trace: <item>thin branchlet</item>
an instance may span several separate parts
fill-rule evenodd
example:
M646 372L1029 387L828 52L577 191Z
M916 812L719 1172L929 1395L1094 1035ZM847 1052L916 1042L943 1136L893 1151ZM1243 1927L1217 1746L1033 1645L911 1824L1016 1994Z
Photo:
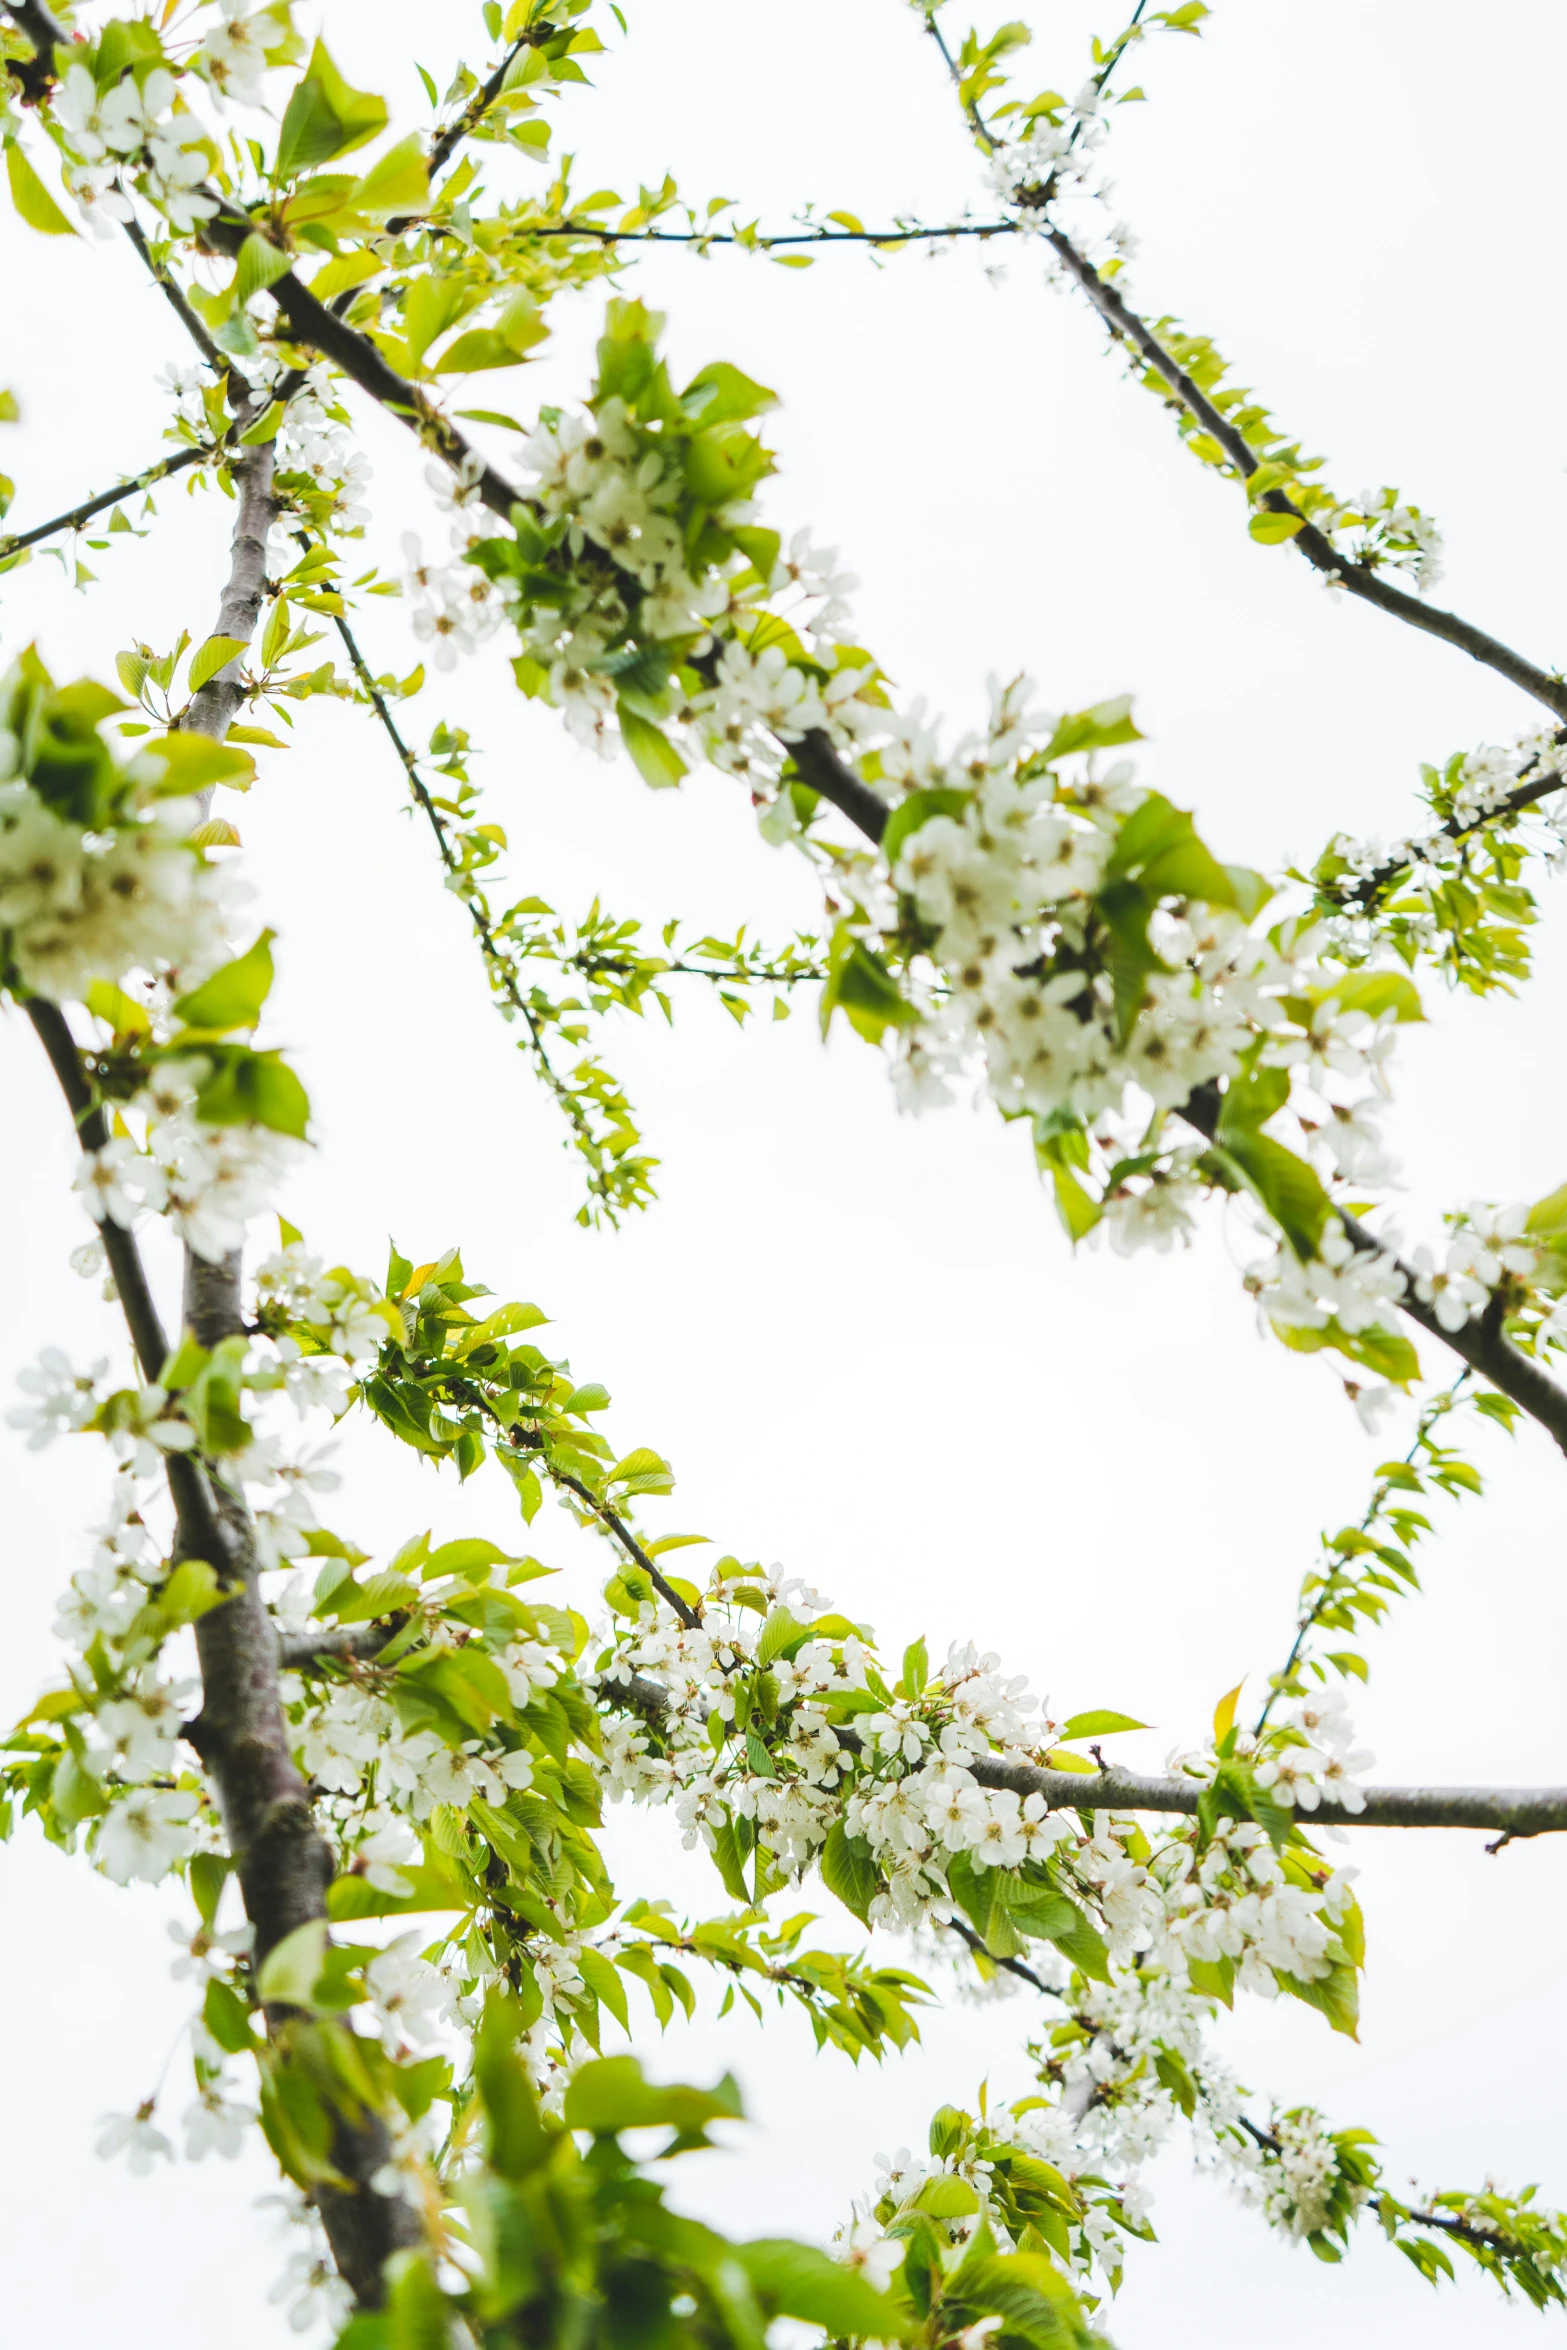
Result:
M114 508L158 483L214 458L218 451L213 444L202 443L173 453L115 487L88 498L75 507L25 531L11 534L0 534L0 563L28 548L60 533L77 531L98 514Z
M1450 644L1509 680L1560 718L1567 717L1567 680L1543 669L1469 621L1390 584L1374 567L1347 559L1321 529L1307 519L1283 490L1264 490L1258 502L1265 510L1299 521L1291 541L1308 563L1332 583L1414 628ZM1243 480L1259 469L1262 459L1135 312L1062 230L1052 224L1044 230L1046 241L1094 305L1116 339L1131 347L1168 385L1173 396L1215 440Z
M1363 1788L1364 1808L1354 1812L1324 1794L1320 1818L1336 1827L1469 1828L1508 1831L1515 1837L1567 1831L1567 1787L1546 1788L1426 1787ZM1195 1778L1150 1776L1118 1768L1079 1773L981 1755L965 1757L963 1766L983 1788L1044 1797L1047 1808L1097 1813L1197 1815L1206 1786ZM669 1691L644 1675L618 1681L606 1679L597 1684L603 1702L633 1711L656 1723L670 1706ZM862 1742L853 1730L840 1728L833 1734L848 1752L862 1751Z

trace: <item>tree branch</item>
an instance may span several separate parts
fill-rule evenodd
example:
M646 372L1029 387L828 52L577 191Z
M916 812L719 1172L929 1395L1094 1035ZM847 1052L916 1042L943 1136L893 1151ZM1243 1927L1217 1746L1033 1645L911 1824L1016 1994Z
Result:
M476 92L460 116L434 139L426 165L431 182L445 167L461 143L480 122L502 93L513 64L526 49L544 46L560 29L544 20L523 32L511 45L499 64ZM388 223L393 233L406 223Z
M522 1019L540 1072L581 1139L591 1146L594 1139L580 1103L551 1061L536 1015L518 983L511 959L502 949L476 892L465 885L460 892L492 983ZM345 616L333 615L334 623L358 680L402 766L412 796L431 828L439 855L449 878L462 880L462 865L452 848L442 816L420 772L418 758L402 734ZM298 541L308 551L312 541L302 532Z
M232 468L238 485L238 504L231 544L231 568L220 602L214 634L233 638L248 647L259 617L265 587L267 538L278 508L272 489L275 466L275 441L268 441L247 452ZM198 690L182 720L182 728L221 741L236 717L243 697L242 654L237 654Z
M335 1863L314 1822L309 1789L294 1761L279 1691L280 1642L262 1592L254 1526L241 1488L214 1477L216 1507L228 1538L226 1603L203 1616L195 1627L203 1694L202 1712L186 1733L212 1775L259 1959L300 1926L323 1917ZM391 2142L384 2120L371 2111L352 2119L342 2111L334 2119L332 2161L348 2186L317 2186L315 2197L339 2271L361 2305L378 2307L383 2297L382 2266L393 2251L418 2240L418 2217L400 2197L380 2194L372 2183L389 2158ZM229 574L221 597L216 632L249 642L261 607L267 534L278 509L273 492L274 444L267 441L234 466L240 486ZM186 1246L184 1293L185 1318L199 1345L209 1348L247 1331L241 1296L241 1251L211 1263ZM194 698L182 724L217 741L225 736L242 696L237 655Z
M134 1236L107 1217L98 1226L141 1373L150 1384L158 1380L170 1350ZM84 1152L103 1150L109 1139L107 1121L81 1063L79 1051L62 1010L50 1000L35 996L25 1004L26 1014L44 1048L71 1112L80 1145Z
M675 231L652 229L618 230L568 219L557 223L528 224L528 233L542 237L570 235L610 246L622 242L650 242L701 248L721 246L770 251L776 248L833 245L864 245L876 248L893 248L916 242L936 242L963 237L985 240L1022 233L1016 221L964 222L927 226L912 223L878 231L820 227L788 233L744 233L703 230Z
M158 482L214 457L217 452L211 444L201 444L181 450L145 469L142 473L25 532L0 536L0 562L59 532L79 529L95 515L119 504Z
M1 61L20 87L28 103L40 104L55 76L54 51L56 45L69 45L72 36L41 0L5 0L6 11L34 47L35 57L31 62L12 58Z
M1500 1829L1515 1837L1567 1831L1567 1788L1388 1787L1364 1790L1364 1808L1356 1813L1325 1796L1320 1813L1297 1814L1306 1827L1317 1821L1335 1826ZM980 1786L1027 1796L1040 1793L1050 1809L1196 1815L1205 1786L1185 1777L1152 1777L1117 1768L1082 1774L980 1755L961 1762ZM594 1686L604 1703L640 1713L655 1724L671 1707L667 1689L635 1673L625 1680L603 1678ZM850 1752L862 1752L862 1742L851 1729L837 1728L837 1743Z
M214 342L209 332L171 276L154 258L139 224L133 219L124 223L125 233L209 367L220 377L229 371L230 362Z
M514 507L528 503L432 404L422 389L399 376L373 344L336 317L288 271L269 290L299 339L317 349L456 466L468 466L485 507L510 523ZM1414 1275L1403 1266L1408 1288L1402 1309L1540 1421L1567 1452L1567 1396L1497 1328L1482 1333L1476 1324L1450 1334L1414 1294ZM1417 601L1350 567L1369 599L1444 634L1567 716L1567 683L1551 679L1452 615L1434 614ZM818 729L785 746L805 783L835 805L872 841L880 841L890 811L838 754L827 735ZM250 231L248 217L230 208L208 225L208 239L234 255ZM1169 361L1150 333L1083 261L1080 265L1106 300L1125 314L1128 335L1134 328L1144 335L1161 368ZM1250 470L1257 460L1192 385L1192 396L1203 403L1203 420L1231 437ZM1340 1217L1356 1247L1379 1246L1352 1218ZM1212 1138L1193 1101L1180 1113ZM1324 538L1332 569L1339 561Z
M326 1627L278 1634L278 1656L280 1669L308 1674L313 1667L329 1663L372 1662L408 1621L406 1614L399 1613L370 1624Z
M1353 595L1413 627L1447 642L1494 670L1562 718L1567 718L1567 681L1546 672L1471 623L1387 583L1375 569L1345 559L1318 527L1304 518L1283 491L1268 490L1258 502L1264 509L1302 521L1291 542L1314 568ZM1116 338L1133 348L1169 385L1182 406L1215 439L1243 479L1257 471L1262 460L1161 343L1146 322L1133 311L1062 230L1050 224L1043 234L1070 274L1077 280Z
M1401 1311L1517 1403L1567 1452L1567 1392L1507 1337L1499 1315L1491 1310L1451 1331L1442 1324L1433 1307L1423 1302L1416 1293L1417 1272L1384 1246L1357 1217L1336 1206L1332 1211L1356 1251L1369 1251L1392 1264L1403 1277L1406 1290L1398 1302ZM1223 1098L1215 1086L1203 1086L1191 1095L1176 1114L1207 1139L1216 1140Z

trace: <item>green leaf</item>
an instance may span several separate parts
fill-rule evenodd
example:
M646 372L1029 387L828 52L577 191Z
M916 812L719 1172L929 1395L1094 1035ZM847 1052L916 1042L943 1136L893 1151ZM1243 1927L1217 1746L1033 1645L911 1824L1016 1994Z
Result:
M881 959L840 925L830 956L828 977L821 994L820 1015L822 1034L827 1034L834 1011L841 1009L856 1032L871 1043L878 1043L889 1026L904 1027L918 1025L919 1015Z
M1281 1143L1257 1131L1227 1130L1221 1126L1222 1146L1214 1154L1229 1165L1274 1218L1297 1257L1307 1263L1315 1257L1331 1210L1330 1200L1314 1169Z
M1131 697L1120 697L1094 706L1086 711L1062 717L1041 755L1043 763L1052 764L1075 752L1110 747L1144 739L1131 718Z
M1216 1961L1188 1960L1188 1973L1193 1988L1200 1994L1214 1999L1227 2008L1233 2007L1234 1960L1222 1956Z
M217 1978L211 1978L207 1985L203 2001L203 2020L207 2029L220 2048L229 2054L256 2054L257 2042L251 2029L249 2008L229 1984Z
M564 2118L568 2128L589 2130L596 2135L612 2135L624 2129L665 2125L675 2128L682 2136L699 2135L705 2123L717 2119L743 2119L738 2089L730 2076L725 2076L711 2092L684 2085L658 2086L644 2079L639 2058L628 2055L598 2060L581 2067L572 2078L565 2096Z
M1354 1333L1347 1332L1334 1317L1319 1329L1282 1323L1272 1323L1273 1335L1293 1351L1306 1353L1328 1349L1336 1350L1375 1375L1406 1389L1421 1376L1418 1354L1412 1342L1403 1333L1376 1326Z
M687 763L659 726L634 711L622 696L617 703L617 715L626 749L644 782L656 789L677 786L689 771Z
M1281 544L1294 537L1305 525L1305 516L1278 513L1271 510L1263 510L1252 515L1248 526L1250 536L1259 543L1267 545Z
M275 439L280 429L285 411L283 402L273 400L240 437L241 446L253 447L263 445ZM231 728L230 734L238 733L243 740L251 741L259 739L276 747L283 747L276 737L265 733Z
M269 945L275 933L267 929L244 955L223 966L197 988L175 1000L174 1013L188 1028L222 1034L240 1028L254 1028L273 985L274 967Z
M1308 1982L1278 1969L1274 1970L1278 1982L1288 1992L1325 2015L1333 2030L1354 2040L1358 2038L1359 2004L1359 1980L1357 1971L1352 1965L1336 1964L1328 1976Z
M629 2029L629 2013L624 1983L616 1967L599 1951L584 1946L577 1955L578 1969L588 1986L609 2010L624 2031Z
M194 732L176 730L163 736L140 752L137 759L160 762L163 774L157 786L159 796L187 796L220 784L246 790L255 777L255 763L248 753Z
M353 189L347 203L354 213L381 218L394 213L423 213L429 202L428 174L422 144L416 135L411 135L387 150Z
M1318 995L1316 1001L1337 1003L1343 1012L1362 1012L1375 1021L1392 1012L1398 1023L1423 1022L1425 1017L1419 993L1411 979L1403 973L1361 970L1348 973Z
M1526 1218L1526 1229L1530 1234L1543 1239L1567 1234L1567 1183L1564 1184L1532 1205Z
M482 1582L484 1575L480 1572L496 1565L514 1566L522 1563L515 1555L506 1553L485 1538L462 1538L443 1544L428 1556L421 1568L423 1580L429 1581L445 1575L458 1575Z
M208 682L233 659L247 650L247 640L219 634L210 637L192 654L188 679L190 690L196 692Z
M1155 792L1149 794L1122 826L1106 870L1107 878L1131 877L1139 880L1144 891L1155 901L1168 896L1192 898L1222 908L1236 905L1236 889L1226 868L1220 865L1197 835L1192 818Z
M1085 1915L1077 1911L1071 1924L1053 1926L1044 1937L1061 1950L1081 1972L1093 1979L1108 1983L1110 1979L1107 1945L1098 1930Z
M1061 1735L1068 1738L1101 1736L1149 1727L1146 1723L1113 1711L1095 1710L1071 1716L1061 1727Z
M534 2089L515 2047L524 2026L514 2003L493 1995L487 2002L475 2042L474 2075L488 2123L490 2165L502 2178L521 2179L540 2166L549 2152L554 2139L544 2126Z
M302 1082L277 1051L258 1053L243 1047L206 1045L203 1054L214 1062L213 1072L198 1092L196 1103L198 1118L211 1125L255 1124L300 1139L305 1139L310 1115L310 1101Z
M19 143L12 141L6 145L6 165L11 198L17 213L28 226L45 235L75 235L76 231L61 211L37 174Z
M953 2174L943 2173L926 2180L914 2200L915 2207L935 2218L952 2219L973 2216L979 2209L979 2200L976 2190L970 2182Z
M716 1828L712 1857L725 1888L734 1900L748 1905L752 1894L745 1875L746 1852L742 1852L735 1822L727 1815Z
M257 1976L257 1991L261 2001L309 2008L327 1956L328 1928L325 1918L307 1920L276 1945L262 1961Z
M353 90L343 79L322 42L317 39L303 77L292 92L281 128L273 178L281 182L365 143L378 134L387 122L387 107L380 97Z
M253 230L244 241L239 252L234 293L237 305L242 308L257 293L270 287L288 272L291 266L290 255Z
M452 2309L435 2276L429 2257L420 2252L405 2251L395 2254L387 2265L388 2287L386 2313L388 2350L450 2350L453 2339Z
M887 2341L913 2339L918 2329L911 2313L900 2310L854 2270L813 2247L787 2240L767 2239L733 2245L732 2251L769 2315L782 2315L824 2328L829 2336Z
M879 1885L878 1872L867 1841L849 1834L842 1819L835 1819L820 1853L820 1871L825 1887L863 1922L868 1922L869 1905Z
M680 393L681 404L693 419L699 419L704 428L726 422L745 421L778 405L777 395L729 363L718 360L701 370Z

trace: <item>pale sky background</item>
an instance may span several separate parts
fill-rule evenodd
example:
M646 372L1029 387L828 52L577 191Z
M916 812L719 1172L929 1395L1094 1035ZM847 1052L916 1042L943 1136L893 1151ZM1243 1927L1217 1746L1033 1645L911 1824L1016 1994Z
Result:
M1071 1257L1018 1134L965 1109L903 1122L868 1050L803 1018L741 1034L710 1004L606 1040L663 1156L662 1203L616 1238L575 1228L576 1170L501 1023L386 750L364 717L314 702L237 815L279 955L278 1024L310 1086L323 1145L286 1202L314 1246L378 1270L388 1234L422 1256L459 1241L479 1278L552 1314L551 1344L613 1390L612 1434L667 1451L680 1481L666 1520L805 1575L898 1648L974 1636L1066 1709L1110 1704L1158 1725L1126 1750L1147 1766L1202 1729L1221 1690L1280 1657L1319 1529L1358 1515L1377 1459L1326 1368L1258 1340L1216 1223L1177 1261ZM1300 561L1249 543L1239 497L1194 464L1155 403L1124 381L1083 303L1045 289L1037 255L870 260L835 252L807 271L661 255L627 281L667 310L679 369L725 355L781 391L767 519L810 526L861 575L862 630L906 695L972 723L987 673L1027 668L1055 708L1132 689L1149 739L1140 766L1232 861L1308 858L1333 829L1402 830L1419 765L1532 723L1531 705L1455 654L1322 591ZM1202 40L1152 44L1113 140L1119 206L1140 237L1133 300L1213 333L1344 492L1392 479L1447 530L1446 600L1547 664L1563 655L1563 334L1549 227L1564 195L1559 106L1567 28L1543 3L1231 0ZM148 2093L187 2010L167 1975L169 1891L117 1892L22 1829L3 1859L8 2338L279 2350L260 2157L133 2181L92 2156L95 2119ZM1377 2131L1394 2185L1524 2184L1567 2202L1558 1985L1567 1853L1554 1841L1485 1858L1478 1837L1356 1835L1371 1954L1358 2047L1294 2003L1247 2003L1217 2040L1252 2089ZM556 132L589 187L661 176L779 226L800 203L938 218L985 199L934 54L899 0L668 0L644 7ZM1384 1779L1562 1779L1562 1462L1533 1430L1483 1445L1489 1499L1440 1511L1423 1597L1378 1640L1357 1717ZM574 752L554 719L516 697L499 642L409 709L421 742L440 715L469 726L518 892L778 935L816 915L808 868L760 844L738 788L709 774L668 795ZM932 2013L917 2053L854 2073L789 2014L639 2042L664 2076L739 2072L754 2124L681 2177L681 2197L736 2232L828 2233L884 2148L920 2144L933 2107L1028 2089L1022 2042L1046 2018L1025 2001ZM1538 2322L1479 2279L1434 2296L1367 2225L1347 2266L1327 2270L1196 2178L1180 2141L1154 2172L1160 2248L1134 2246L1109 2329L1123 2350L1178 2350L1259 2325L1280 2350L1522 2342ZM126 249L40 239L5 218L1 366L25 413L0 447L23 527L158 453L161 365L189 354ZM1554 899L1528 996L1479 1008L1433 999L1433 1027L1402 1046L1394 1133L1418 1226L1467 1197L1539 1197L1567 1174L1559 1069L1565 965ZM85 598L45 558L0 584L0 654L35 637L57 674L110 674L117 646L211 629L230 509L171 490L149 540L118 539ZM8 1290L0 1384L53 1339L90 1358L118 1335L65 1257L83 1236L64 1118L29 1030L0 1023ZM5 1715L56 1670L49 1626L105 1480L89 1448L34 1454L7 1444ZM498 1477L458 1493L357 1437L331 1519L368 1546L516 1522ZM412 58L444 77L458 12L343 0L326 17L343 68L424 123ZM658 1815L619 1813L609 1836L623 1889L722 1907L717 1884ZM527 375L476 381L463 403L527 411L585 388L597 295L558 308L556 337ZM375 554L391 563L404 526L437 536L416 449L371 414ZM1065 0L1042 17L1025 87L1076 88L1096 15ZM361 623L377 664L412 665L405 608L379 603ZM582 1560L548 1512L534 1529L543 1556Z

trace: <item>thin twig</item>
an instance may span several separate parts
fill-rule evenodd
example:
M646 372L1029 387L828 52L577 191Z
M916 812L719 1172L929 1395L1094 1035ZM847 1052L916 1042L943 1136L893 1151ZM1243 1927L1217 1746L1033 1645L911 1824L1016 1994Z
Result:
M61 531L76 531L97 514L112 508L161 481L217 455L215 444L199 444L166 457L120 485L88 499L68 511L19 534L0 535L0 562Z
M209 367L220 377L229 371L229 361L221 351L173 278L155 259L138 222L134 218L124 223L125 233Z
M477 91L461 115L434 139L430 150L427 168L432 182L445 167L461 143L477 126L502 93L513 64L526 49L541 46L556 35L557 28L545 21L525 31L515 39L499 64ZM401 223L391 223L394 233Z
M158 1380L171 1348L155 1304L134 1235L106 1216L98 1227L142 1376L151 1384ZM81 1149L92 1154L105 1148L110 1137L104 1111L83 1068L80 1054L62 1010L50 1000L36 995L26 1002L25 1011L46 1053L71 1112Z
M1307 1638L1320 1619L1323 1610L1332 1603L1331 1589L1335 1568L1324 1578L1316 1600L1299 1624L1283 1668L1275 1678L1254 1727L1254 1735L1260 1736L1267 1724L1274 1703L1294 1671ZM1472 1373L1467 1365L1455 1380L1439 1410L1431 1404L1422 1411L1415 1436L1404 1458L1403 1466L1411 1466L1422 1449L1429 1431L1450 1407L1451 1401L1468 1381ZM1365 1533L1382 1508L1388 1487L1380 1483L1374 1491L1356 1531Z
M699 1629L703 1618L673 1588L624 1522L608 1504L598 1500L584 1483L569 1474L549 1469L552 1480L577 1495L641 1571L647 1575L654 1587L687 1629Z
M575 1094L553 1065L537 1019L496 936L476 892L464 886L460 893L493 983L521 1017L527 1029L531 1047L544 1079L585 1143L593 1144L590 1125ZM406 741L345 617L333 614L334 622L357 678L398 757L416 803L430 825L439 854L449 876L463 881L462 865L452 847L442 816L419 770L418 756ZM308 551L313 542L302 532L296 539Z
M1561 718L1567 718L1567 680L1542 669L1473 624L1388 583L1374 567L1346 558L1280 489L1264 491L1257 503L1264 509L1300 522L1291 541L1308 563L1333 584L1420 631L1435 636L1499 673ZM1132 347L1169 387L1175 399L1214 438L1243 480L1259 469L1263 460L1136 314L1059 227L1046 225L1044 237L1108 325L1115 338Z
M560 222L525 224L528 236L574 236L603 244L649 242L691 247L723 246L765 251L789 247L863 244L874 248L891 248L918 242L936 242L959 238L987 239L1020 234L1020 224L1014 221L960 222L937 226L906 225L883 230L820 228L782 233L703 230L614 229L567 219Z

